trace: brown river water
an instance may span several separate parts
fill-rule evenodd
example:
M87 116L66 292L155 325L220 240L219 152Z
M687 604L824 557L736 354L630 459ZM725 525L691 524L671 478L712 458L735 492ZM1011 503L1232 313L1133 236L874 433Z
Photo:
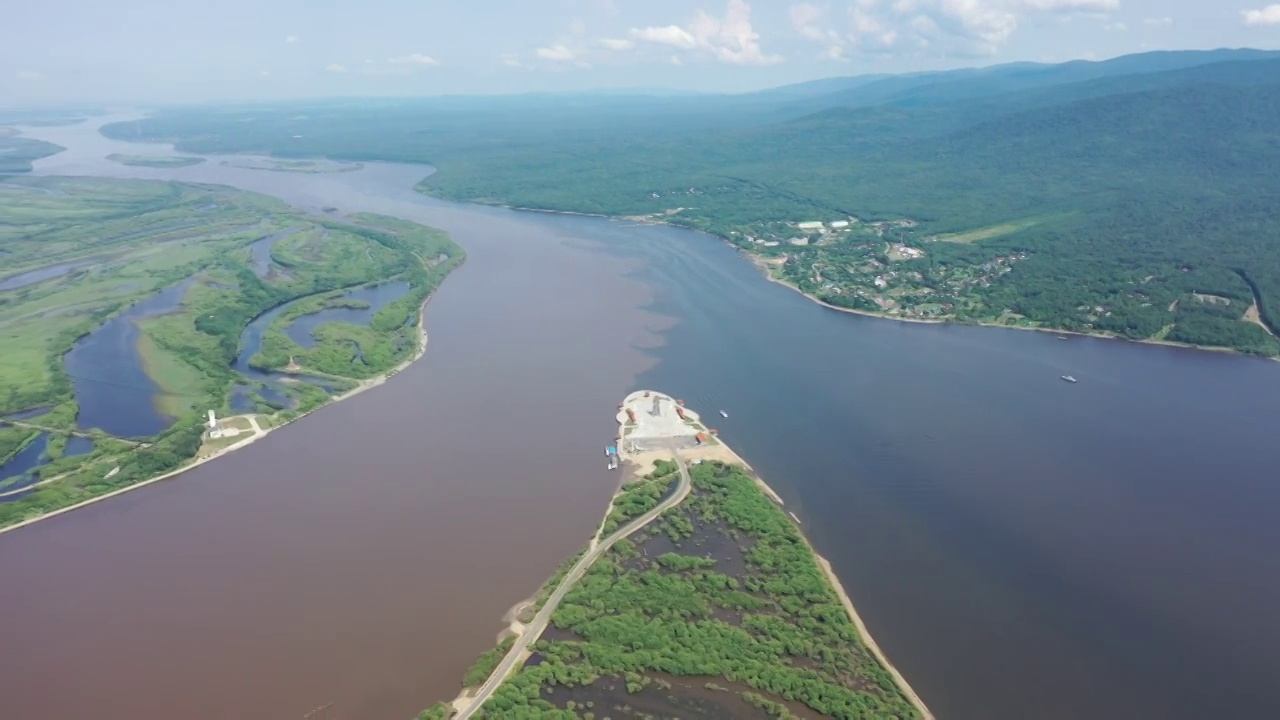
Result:
M775 284L715 239L676 229L437 202L410 190L429 168L371 163L359 172L308 175L203 165L165 170L117 166L104 155L160 151L102 139L90 126L30 130L71 149L38 163L36 173L133 176L221 183L276 195L304 208L383 212L447 229L470 255L427 307L427 356L380 388L325 409L239 452L176 479L0 537L0 718L296 718L331 703L316 719L404 717L456 693L464 669L495 639L503 612L526 596L589 536L617 479L602 462L616 401L637 385L671 391L705 413L727 407L721 434L779 490L819 550L830 559L877 640L940 718L974 720L1280 717L1280 525L1273 520L1280 503L1280 366L1272 362L1130 343L971 327L907 325L828 311Z

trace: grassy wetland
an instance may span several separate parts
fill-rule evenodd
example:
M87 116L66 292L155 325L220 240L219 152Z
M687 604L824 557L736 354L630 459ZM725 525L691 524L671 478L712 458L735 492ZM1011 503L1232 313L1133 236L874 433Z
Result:
M202 451L206 410L232 415L232 396L242 396L265 428L283 423L412 358L419 349L419 306L464 256L441 231L379 216L360 215L343 222L306 216L269 197L226 188L154 181L16 177L0 181L0 418L0 470L37 442L45 444L38 465L0 479L0 528L27 520L180 468ZM250 323L271 309L311 308L342 292L392 279L408 288L398 299L375 312L368 326L326 322L315 329L312 347L294 354L284 333L288 320L269 328L252 363L257 370L304 372L325 382L273 382L285 376L272 371L249 378L235 369ZM63 454L69 438L80 451L92 440L91 451ZM359 342L361 362L352 363L353 339Z
M161 168L170 168L185 167L205 162L205 158L193 156L131 155L115 153L107 156L107 159L122 165Z
M741 465L705 461L691 467L692 494L634 537L621 541L597 561L560 604L530 659L482 706L483 717L613 718L652 717L716 718L919 718L920 714L869 649L797 528ZM622 488L605 523L605 532L652 507L676 479L676 463L660 460L652 473ZM492 651L479 661L467 681L483 680L483 669L494 664ZM448 718L450 709L442 703L422 713L422 718Z

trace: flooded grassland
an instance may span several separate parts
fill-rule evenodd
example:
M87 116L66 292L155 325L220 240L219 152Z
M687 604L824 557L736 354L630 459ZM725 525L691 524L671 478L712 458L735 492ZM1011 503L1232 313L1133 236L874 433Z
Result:
M0 526L21 523L170 472L210 449L225 452L235 443L218 441L280 424L412 356L419 347L419 306L463 255L443 233L393 219L366 215L350 223L305 216L270 198L232 190L167 182L60 178L14 178L0 184L0 212L6 227L0 241L8 275L0 279L0 329L6 340L0 363L0 416L11 416L0 432ZM266 338L275 341L264 350L261 332L248 332L258 315L304 305L299 317L309 320L302 346L290 340L287 322ZM304 304L330 303L362 293L378 301L356 314L307 313ZM205 421L208 412L262 414L213 431ZM96 441L88 448L63 448L74 437ZM237 371L237 360L247 354L254 376ZM20 420L33 409L42 409L38 417Z

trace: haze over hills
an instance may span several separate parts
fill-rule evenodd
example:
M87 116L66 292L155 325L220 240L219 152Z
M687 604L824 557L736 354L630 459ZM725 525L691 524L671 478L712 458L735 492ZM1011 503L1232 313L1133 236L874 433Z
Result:
M1226 347L1269 355L1280 353L1273 331L1280 325L1280 224L1268 204L1280 189L1280 53L1252 50L1136 54L1097 63L1032 64L888 77L838 78L735 96L560 96L428 99L382 103L299 103L216 112L207 108L168 110L149 120L106 127L109 136L175 141L185 150L428 162L440 170L423 184L426 191L454 199L613 215L648 215L715 233L775 264L774 274L835 305L908 318L936 318L1048 327ZM841 230L799 231L797 222L863 220Z

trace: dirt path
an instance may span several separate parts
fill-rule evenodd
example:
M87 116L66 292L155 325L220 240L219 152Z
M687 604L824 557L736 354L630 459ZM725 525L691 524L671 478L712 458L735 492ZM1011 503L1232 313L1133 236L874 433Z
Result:
M1258 325L1266 332L1273 337L1277 337L1261 318L1259 309L1256 300L1246 312L1243 319L1248 322Z
M510 649L486 681L473 695L455 700L455 708L463 704L454 720L465 720L477 712L524 659L525 652L541 636L555 610L571 588L601 556L619 541L642 529L666 511L682 502L688 495L691 489L691 481L686 464L673 449L670 454L678 463L680 478L679 485L675 493L664 501L603 540L586 552L557 586L541 609L515 641Z

